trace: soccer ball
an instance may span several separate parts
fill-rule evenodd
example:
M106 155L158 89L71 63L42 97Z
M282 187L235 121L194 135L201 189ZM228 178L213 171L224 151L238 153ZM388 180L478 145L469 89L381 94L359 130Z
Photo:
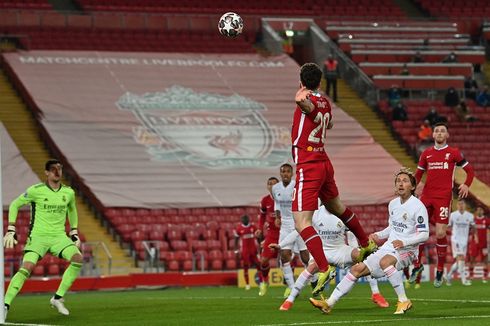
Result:
M218 29L221 34L228 37L234 38L241 34L243 30L243 21L241 17L237 14L233 12L228 12L223 14L219 21L218 25Z

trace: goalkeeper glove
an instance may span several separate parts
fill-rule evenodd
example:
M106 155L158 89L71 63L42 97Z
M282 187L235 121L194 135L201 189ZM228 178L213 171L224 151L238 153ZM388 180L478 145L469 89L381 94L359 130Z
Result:
M4 236L4 247L7 248L14 248L14 246L18 243L16 233L16 227L13 225L9 225L7 229L7 233Z
M69 235L71 239L75 244L78 248L80 248L81 242L78 234L78 230L76 229L72 229L69 233Z

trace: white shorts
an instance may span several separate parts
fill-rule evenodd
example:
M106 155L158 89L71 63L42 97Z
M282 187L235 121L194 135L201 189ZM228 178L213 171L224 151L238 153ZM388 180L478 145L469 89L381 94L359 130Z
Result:
M347 245L343 245L338 247L324 248L324 254L327 259L329 264L340 268L344 268L353 265L352 255L352 251L357 248ZM314 262L312 255L309 262L310 263Z
M452 252L453 258L455 258L459 255L466 256L467 250L467 241L466 243L452 242L451 244L452 248Z
M369 256L364 260L364 264L369 268L372 278L379 278L385 276L384 270L380 267L380 260L386 255L390 255L396 258L397 262L395 265L396 270L401 270L406 267L411 266L412 262L416 260L418 255L415 251L401 251L393 249L380 248L379 250Z
M280 249L287 250L291 250L298 253L307 249L305 242L299 234L298 235L296 239L292 244L285 246ZM295 227L294 226L290 227L285 227L281 226L280 231L279 239L279 243L281 243L286 236L295 231Z

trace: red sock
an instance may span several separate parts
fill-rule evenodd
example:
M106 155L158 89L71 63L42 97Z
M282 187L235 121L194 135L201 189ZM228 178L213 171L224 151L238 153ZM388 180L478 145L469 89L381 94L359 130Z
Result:
M248 286L249 284L249 270L248 266L245 267L244 265L244 274L245 282Z
M268 262L264 264L261 264L260 268L262 273L262 281L264 282L268 282L269 280L269 276L270 266Z
M407 267L406 266L403 270L404 275L407 280L408 280L410 276L409 272L409 268Z
M329 265L327 260L324 254L322 241L318 234L312 226L309 226L302 230L300 234L306 245L310 253L313 257L318 267L320 272L324 272L328 269Z
M259 283L263 282L263 277L261 271L260 262L256 255L255 257L254 255L254 264L256 268L256 274L258 278L259 282Z
M436 241L436 248L438 260L437 263L437 271L443 271L446 258L447 248L447 237L444 237L439 239L439 237Z
M419 248L418 259L418 260L414 262L414 267L417 268L422 264L422 259L425 246L424 244L420 244L418 250Z
M368 238L364 231L363 227L362 227L356 214L352 212L349 208L346 208L346 209L343 214L339 217L343 222L356 237L358 239L359 243L362 247L364 247L368 245Z
M419 273L416 279L416 284L420 284L421 283L422 273Z

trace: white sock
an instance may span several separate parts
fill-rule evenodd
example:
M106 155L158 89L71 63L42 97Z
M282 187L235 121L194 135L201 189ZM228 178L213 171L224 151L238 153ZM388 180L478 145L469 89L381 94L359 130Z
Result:
M310 282L313 283L317 281L318 281L318 273L316 273L312 275L310 279Z
M349 272L346 275L335 288L331 295L330 296L327 300L327 304L331 307L333 307L338 300L343 296L350 292L354 285L357 281L358 279Z
M402 275L394 266L390 266L385 269L384 270L385 275L387 276L389 281L393 287L398 297L398 301L403 302L408 301L403 284Z
M294 284L290 294L287 299L289 301L294 302L296 297L298 296L301 291L311 279L311 277L314 275L310 274L307 270L304 270L299 276Z
M376 294L379 293L378 283L376 279L375 279L369 275L365 277L368 281L371 288L372 294Z
M456 260L451 266L449 271L448 272L448 276L451 278L458 268L458 265Z
M463 260L458 260L457 263L458 267L458 271L460 275L460 280L461 278L462 283L466 283L465 263L465 261Z
M293 272L291 266L289 262L285 263L284 263L281 268L283 272L284 280L285 280L288 287L292 289L294 286L294 277Z

